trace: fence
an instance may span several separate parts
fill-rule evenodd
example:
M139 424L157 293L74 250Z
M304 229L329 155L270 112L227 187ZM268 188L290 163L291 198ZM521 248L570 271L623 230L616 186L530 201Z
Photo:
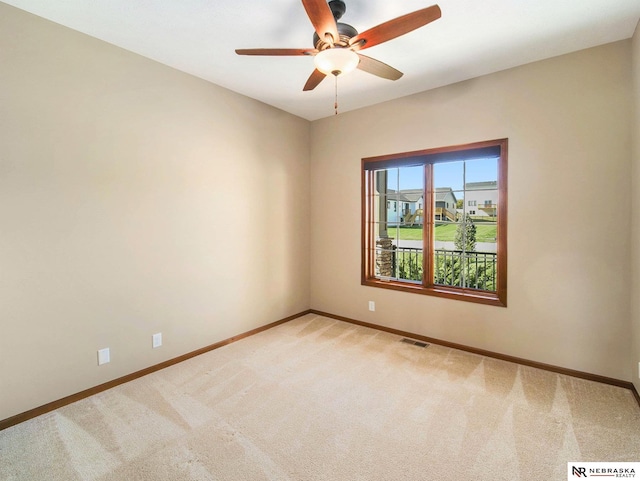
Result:
M493 253L467 252L456 250L434 250L434 284L492 291L496 291L497 254ZM393 277L404 280L422 281L423 275L423 250L419 248L398 247L393 251L392 269Z

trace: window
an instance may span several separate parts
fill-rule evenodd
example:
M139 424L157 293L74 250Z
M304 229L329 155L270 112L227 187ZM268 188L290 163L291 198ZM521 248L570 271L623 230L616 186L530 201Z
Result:
M367 285L501 306L507 306L507 139L362 159L362 284ZM386 204L388 196L405 195L409 193L424 198L424 207L420 214L401 220L387 218ZM470 198L493 199L480 204L478 209L470 210L479 202ZM448 207L459 202L462 207L457 210Z

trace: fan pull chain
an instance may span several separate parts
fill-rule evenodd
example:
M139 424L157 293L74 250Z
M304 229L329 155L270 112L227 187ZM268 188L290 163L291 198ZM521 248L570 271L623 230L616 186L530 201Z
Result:
M334 102L335 115L338 115L338 75L334 75L335 79L335 104Z

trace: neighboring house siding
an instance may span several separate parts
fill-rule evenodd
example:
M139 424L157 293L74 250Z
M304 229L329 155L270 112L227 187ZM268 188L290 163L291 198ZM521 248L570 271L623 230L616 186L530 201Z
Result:
M451 188L447 187L443 188L436 188L435 214L435 221L448 221L452 222L456 220L456 206L457 200Z
M423 209L424 205L423 195L421 189L409 189L397 191L393 190L388 190L387 213L387 221L389 225L396 225L400 223L413 223L422 224L422 218L420 215L413 217L417 210Z
M396 224L399 220L400 217L398 211L398 206L399 202L396 200L391 200L391 199L387 201L387 222L390 224Z
M486 182L479 182L467 183L465 186L465 209L472 217L485 218L495 218L498 201L497 181L488 181Z

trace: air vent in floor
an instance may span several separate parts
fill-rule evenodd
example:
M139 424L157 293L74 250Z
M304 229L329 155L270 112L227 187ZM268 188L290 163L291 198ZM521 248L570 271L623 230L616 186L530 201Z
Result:
M424 348L430 345L427 343L411 339L405 338L401 339L402 340L400 341L404 343L410 344Z

